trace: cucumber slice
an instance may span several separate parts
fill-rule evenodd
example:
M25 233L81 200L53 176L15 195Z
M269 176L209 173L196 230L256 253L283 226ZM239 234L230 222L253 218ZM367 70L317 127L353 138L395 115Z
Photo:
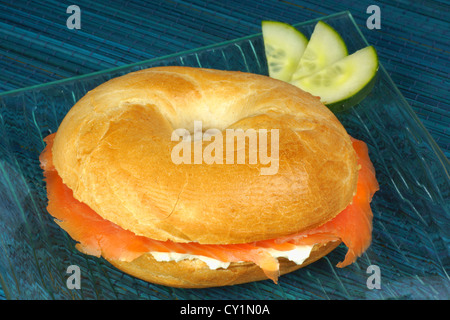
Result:
M339 108L340 111L360 102L370 90L372 81L377 73L378 65L378 59L376 51L373 46L368 46L340 60L309 76L294 80L290 82L303 90L320 97L321 101L332 109Z
M299 31L294 27L285 23L273 21L262 21L262 31L266 55L270 77L284 81L289 81L299 62L308 42L307 38Z
M343 39L334 29L323 21L319 21L316 25L303 55L300 60L296 70L292 75L292 79L298 79L310 75L343 58L348 54L347 48Z

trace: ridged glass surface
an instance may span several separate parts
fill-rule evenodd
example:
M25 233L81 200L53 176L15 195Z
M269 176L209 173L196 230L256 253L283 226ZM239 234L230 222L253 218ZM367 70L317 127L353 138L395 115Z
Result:
M342 245L326 257L307 267L280 278L278 286L269 281L212 289L177 289L147 283L120 272L104 260L79 253L74 247L75 243L53 220L46 210L47 201L45 185L38 158L44 147L43 137L56 130L68 110L88 91L107 80L132 71L161 65L183 65L268 74L261 35L255 35L238 40L111 70L11 92L0 96L0 294L9 299L446 299L450 296L449 263L449 201L450 185L448 161L426 131L381 66L374 89L360 104L345 112L337 115L351 135L367 142L381 188L372 201L374 216L372 245L355 264L343 269L334 266L343 259L347 249ZM368 45L348 12L324 18L344 37L350 53ZM66 271L70 265L79 266L81 273L81 289L69 289L66 282L69 275ZM380 289L371 289L366 285L372 281L370 266L380 267ZM309 37L317 20L296 25Z

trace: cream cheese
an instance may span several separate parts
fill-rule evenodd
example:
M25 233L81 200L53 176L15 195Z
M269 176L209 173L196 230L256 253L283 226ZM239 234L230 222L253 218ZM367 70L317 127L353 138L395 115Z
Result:
M227 269L231 262L223 262L216 259L211 258L204 256L198 255L184 254L173 252L150 252L155 259L160 262L164 262L173 261L178 262L182 260L190 260L197 259L202 261L206 263L210 269L215 270L220 268ZM299 265L303 263L310 255L313 245L297 245L293 250L285 251L280 251L268 248L268 252L275 258L285 258Z
M211 258L205 256L197 255L185 254L173 252L150 252L155 259L160 262L164 262L173 261L178 262L182 260L189 260L198 259L206 263L210 269L214 270L220 268L227 269L231 262L223 262L219 260Z
M273 256L273 257L278 258L282 257L294 262L298 265L300 265L309 257L311 252L314 245L297 245L293 250L285 251L280 251L268 248L269 253Z

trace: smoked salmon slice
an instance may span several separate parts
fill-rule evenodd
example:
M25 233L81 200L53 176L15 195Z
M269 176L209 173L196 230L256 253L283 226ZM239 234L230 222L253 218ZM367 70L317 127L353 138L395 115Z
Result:
M131 261L148 252L175 252L184 254L201 255L224 262L234 262L247 261L255 263L263 270L267 277L277 282L279 274L279 261L269 253L268 248L283 251L292 250L297 244L309 244L324 243L330 241L342 240L348 248L344 261L339 263L337 267L344 267L352 263L367 249L371 242L372 220L372 212L370 206L370 202L374 193L378 190L378 184L375 178L375 171L368 155L366 143L352 138L353 145L358 157L358 162L361 167L358 177L357 192L349 206L332 220L313 230L285 237L250 243L223 245L188 243L178 243L170 241L159 241L136 235L101 217L87 205L75 199L72 192L63 182L52 162L52 147L55 134L51 134L44 139L47 145L40 157L41 167L44 171L44 175L47 186L48 200L48 212L54 217L56 222L77 242L76 248L84 253L98 257L102 256L111 260Z

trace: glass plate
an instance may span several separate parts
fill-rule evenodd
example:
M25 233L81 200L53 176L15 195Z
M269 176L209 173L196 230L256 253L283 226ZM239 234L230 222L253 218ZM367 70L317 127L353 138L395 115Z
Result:
M360 104L338 116L350 134L368 144L381 189L375 196L372 204L374 219L372 245L355 264L343 269L334 267L345 256L346 248L342 245L326 257L307 267L282 277L278 286L269 280L229 287L205 289L177 289L147 283L120 272L104 260L79 253L74 247L75 242L57 226L46 210L47 196L38 157L44 146L43 137L56 131L65 114L87 91L112 78L144 68L166 65L180 65L252 72L260 74L268 74L261 34L105 71L5 93L0 95L0 293L6 299L396 299L449 299L449 203L450 181L448 173L449 163L381 66L374 89ZM337 29L346 42L350 53L368 45L350 14L343 12L322 19ZM81 289L69 289L66 283L72 272L66 273L71 265L79 266L81 275ZM317 20L295 25L309 37ZM380 289L373 288L373 275L370 266L380 267Z

